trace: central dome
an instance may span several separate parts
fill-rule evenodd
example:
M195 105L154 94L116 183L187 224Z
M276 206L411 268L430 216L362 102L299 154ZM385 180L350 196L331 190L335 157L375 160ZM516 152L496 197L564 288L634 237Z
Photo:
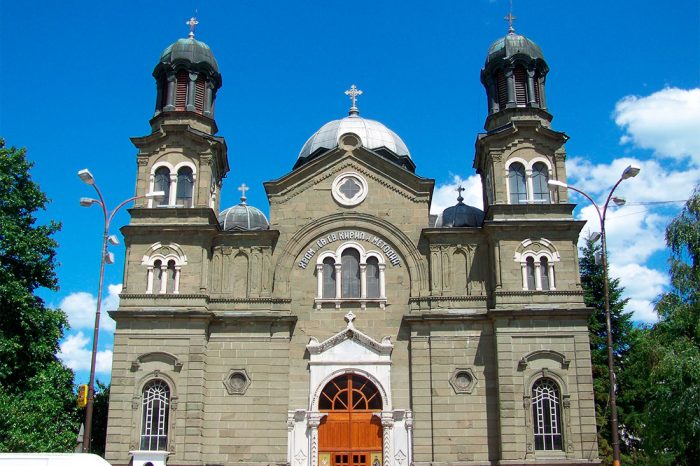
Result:
M346 133L355 133L360 139L364 147L371 150L382 148L388 149L399 156L405 156L410 158L410 153L406 145L397 134L378 121L363 118L358 115L351 115L339 120L334 120L325 124L307 140L300 152L299 159L304 159L321 148L328 150L335 148L338 144L340 136Z

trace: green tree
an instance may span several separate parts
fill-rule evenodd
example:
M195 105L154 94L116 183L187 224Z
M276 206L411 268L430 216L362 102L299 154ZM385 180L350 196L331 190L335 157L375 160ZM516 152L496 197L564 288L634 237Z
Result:
M60 309L49 309L35 293L40 287L57 290L57 278L54 270L57 244L52 235L60 229L59 223L51 222L47 225L38 225L35 212L45 209L48 199L30 176L31 163L25 158L25 149L6 148L4 140L0 139L0 451L70 451L74 448L78 425L73 390L73 372L61 364L56 355L59 348L59 341L67 327L67 317Z
M642 444L654 464L695 465L700 464L700 186L698 186L680 214L666 228L666 241L671 253L669 262L671 289L660 297L655 308L660 320L640 339L632 359L636 376L644 381L637 384L636 399L645 399L645 408L639 415L637 422L641 429Z
M601 246L588 238L579 258L582 286L584 293L584 301L586 305L593 308L594 312L590 315L588 323L592 364L596 417L598 430L599 452L604 464L612 464L612 446L609 441L611 437L610 430L609 389L606 316L605 309L604 280L604 272L602 264L595 257L601 253ZM609 279L609 290L615 371L618 379L624 368L634 330L630 314L624 310L628 300L622 298L623 290L617 278ZM625 412L625 405L618 400L618 417L620 424L624 426Z

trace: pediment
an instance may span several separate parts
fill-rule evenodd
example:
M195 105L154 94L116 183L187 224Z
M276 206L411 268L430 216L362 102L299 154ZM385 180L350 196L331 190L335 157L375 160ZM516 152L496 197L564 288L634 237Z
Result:
M353 321L357 317L350 311L345 317L347 324L346 328L320 343L315 337L312 337L306 347L310 354L312 362L323 360L346 360L350 357L355 360L360 361L368 361L388 358L393 350L393 345L389 336L385 337L379 342L355 328Z
M264 184L270 203L283 203L318 184L338 175L341 171L350 169L380 184L406 198L414 200L421 198L429 201L432 196L434 180L420 177L396 165L370 150L360 147L349 152L339 148L331 150L293 171L276 180L265 182Z

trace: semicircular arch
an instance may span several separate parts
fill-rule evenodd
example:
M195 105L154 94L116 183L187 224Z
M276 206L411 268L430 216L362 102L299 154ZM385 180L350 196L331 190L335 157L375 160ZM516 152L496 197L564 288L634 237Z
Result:
M316 239L326 234L330 231L343 229L360 230L385 238L403 259L409 278L411 296L421 296L427 293L428 287L428 279L427 266L422 255L407 235L391 223L368 214L358 213L352 213L340 217L336 214L316 219L299 229L289 240L277 258L274 267L275 272L273 293L280 297L287 297L290 293L290 278L294 266L297 262L297 258L310 248Z

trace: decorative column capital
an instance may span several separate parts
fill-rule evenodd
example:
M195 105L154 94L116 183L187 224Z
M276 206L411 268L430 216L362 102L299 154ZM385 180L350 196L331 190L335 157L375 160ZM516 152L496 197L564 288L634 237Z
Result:
M307 412L307 423L308 427L313 428L318 428L320 424L320 423L325 416L327 416L327 413L315 412Z

